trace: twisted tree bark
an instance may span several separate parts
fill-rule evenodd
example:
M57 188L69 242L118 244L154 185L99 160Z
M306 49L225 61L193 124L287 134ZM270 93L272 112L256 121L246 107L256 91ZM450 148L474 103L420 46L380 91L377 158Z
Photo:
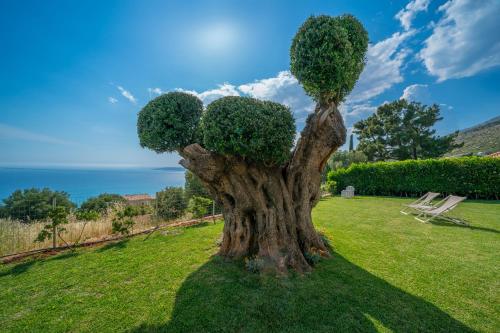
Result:
M180 163L199 177L216 199L222 204L225 223L220 255L232 258L240 258L254 255L260 258L271 268L284 273L289 267L303 273L311 268L304 255L309 252L319 252L327 254L328 250L316 232L312 223L311 211L320 198L319 191L322 171L330 155L339 147L345 143L346 132L341 115L333 103L318 104L314 112L309 117L288 164L282 167L268 167L249 162L241 158L213 153L196 144L189 145L179 152L183 158Z

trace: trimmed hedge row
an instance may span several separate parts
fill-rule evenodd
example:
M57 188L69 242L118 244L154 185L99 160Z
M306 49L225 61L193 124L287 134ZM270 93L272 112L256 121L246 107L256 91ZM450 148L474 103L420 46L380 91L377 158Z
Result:
M364 195L384 195L419 196L429 191L466 196L476 199L500 199L500 159L487 157L465 157L463 158L431 159L421 160L410 160L394 162L384 162L353 164L349 168L332 171L328 174L328 180L337 182L337 192L350 185L355 187L356 193Z

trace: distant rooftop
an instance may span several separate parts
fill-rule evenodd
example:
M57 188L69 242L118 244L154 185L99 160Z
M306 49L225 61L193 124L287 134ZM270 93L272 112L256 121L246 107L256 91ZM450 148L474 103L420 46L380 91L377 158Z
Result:
M153 200L153 198L148 194L128 194L122 196L128 201L146 200Z
M500 158L500 151L493 153L488 155L488 157L491 157Z

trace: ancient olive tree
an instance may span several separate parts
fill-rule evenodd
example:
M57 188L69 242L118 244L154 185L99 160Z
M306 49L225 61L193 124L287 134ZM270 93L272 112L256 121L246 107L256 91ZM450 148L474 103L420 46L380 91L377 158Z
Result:
M224 97L211 103L203 110L202 102L195 96L179 92L173 92L162 95L151 101L140 111L138 118L138 133L141 145L159 153L177 151L183 158L179 163L199 177L215 199L222 205L225 222L220 254L229 258L256 257L270 268L283 272L289 268L305 272L311 267L306 258L312 253L328 255L327 248L315 230L311 218L311 211L318 201L321 173L330 155L345 142L346 131L338 106L352 89L363 68L368 41L367 33L359 21L350 15L336 17L323 16L311 17L305 22L294 37L290 52L291 71L303 86L305 90L317 103L315 110L309 117L298 141L294 147L295 123L290 109L282 104L245 97Z

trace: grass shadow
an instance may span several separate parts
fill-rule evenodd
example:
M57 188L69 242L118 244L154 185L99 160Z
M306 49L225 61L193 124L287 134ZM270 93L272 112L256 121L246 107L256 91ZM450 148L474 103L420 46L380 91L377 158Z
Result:
M40 258L35 256L24 260L12 266L7 270L0 273L0 277L11 275L16 276L26 272L35 264L39 264L42 265L47 262L54 261L63 260L75 257L79 255L77 252L69 251L49 257L43 257L44 253Z
M67 251L69 252L65 252L59 255L58 255L46 260L46 261L50 261L52 260L56 261L59 260L63 260L71 258L73 258L79 255L79 253L75 251Z
M500 233L500 231L492 228L482 227L470 225L468 221L469 225L462 225L454 223L451 222L443 219L436 218L436 219L428 222L430 223L437 226L452 227L466 228L467 229L483 231L494 233Z
M30 259L30 260L19 263L11 267L8 270L0 272L0 277L6 276L10 275L15 276L19 275L29 270L29 269L38 261L34 259Z
M209 224L208 221L205 221L195 224L183 227L187 229L192 229L205 227L209 225L213 225L213 222Z
M471 225L470 222L463 219L459 219L467 223L468 225L454 223L450 221L437 217L436 218L430 221L426 222L437 226L446 227L455 227L468 229L488 232L495 233L500 233L500 231L496 229L490 228ZM413 213L413 212L409 215L415 218L418 214L419 213Z
M129 331L134 333L143 332L375 332L385 328L394 332L471 332L474 331L425 299L407 293L334 253L332 258L321 262L313 272L305 276L293 276L285 278L276 278L269 276L261 276L244 271L240 264L228 263L218 257L214 257L186 279L177 293L173 312L170 321L158 317L155 324L145 323Z
M127 245L129 241L129 239L125 239L119 241L107 243L107 244L103 246L95 251L101 253L109 250L117 250L124 249Z

